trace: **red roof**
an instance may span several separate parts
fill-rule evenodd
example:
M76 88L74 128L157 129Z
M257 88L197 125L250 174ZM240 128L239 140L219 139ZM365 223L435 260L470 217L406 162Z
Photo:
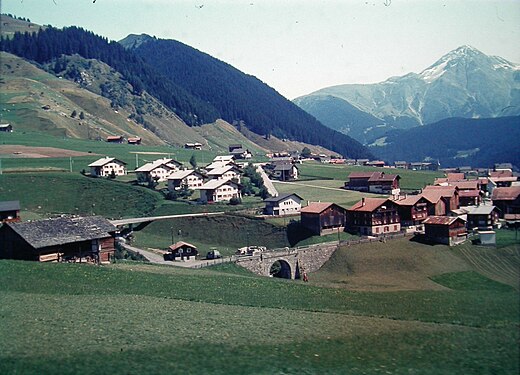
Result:
M403 197L399 197L399 199L393 200L393 202L401 206L412 206L416 204L423 196L421 195L408 195L410 196Z
M353 205L349 210L352 211L371 212L375 210L384 204L389 201L389 199L383 198L365 198Z
M513 172L511 171L502 170L500 171L493 171L489 172L489 177L495 178L496 177L513 177Z
M349 179L356 178L366 178L366 179L370 178L374 175L376 174L380 174L380 172L352 172L354 173L350 173L348 177Z
M466 180L464 181L450 181L449 184L451 186L455 186L459 188L461 190L477 190L478 188L478 182L475 180L470 181Z
M187 246L196 249L196 246L193 245L182 241L178 241L178 242L174 244L169 246L169 250L170 248L173 252L174 251L183 246Z
M301 209L300 213L308 213L319 214L334 204L335 203L327 202L311 202L309 205Z
M450 181L460 181L465 179L465 177L464 173L447 173L447 180Z
M423 193L427 193L434 192L439 195L443 197L452 197L457 189L459 188L452 186L428 186L424 188Z
M459 191L459 197L477 197L480 195L480 191L478 190L462 190L464 191Z
M514 200L518 198L520 194L520 186L514 186L510 187L503 187L495 188L493 191L492 196L492 200Z
M450 225L454 222L458 220L460 220L464 221L465 220L459 217L441 216L428 216L423 222L423 224L438 225Z

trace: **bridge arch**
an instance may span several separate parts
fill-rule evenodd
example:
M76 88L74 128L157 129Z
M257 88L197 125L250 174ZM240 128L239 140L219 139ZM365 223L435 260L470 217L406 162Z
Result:
M269 271L269 275L273 277L283 278L288 279L292 279L292 274L291 265L286 260L282 259L276 259L271 265Z

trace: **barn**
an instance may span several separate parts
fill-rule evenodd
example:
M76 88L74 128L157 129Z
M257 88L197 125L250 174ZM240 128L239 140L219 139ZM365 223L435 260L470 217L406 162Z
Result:
M311 202L309 205L301 209L301 225L317 235L324 235L333 233L339 230L343 231L345 227L346 217L346 210L335 203L321 202Z
M77 262L100 263L108 262L113 258L115 250L115 237L116 227L103 217L96 216L88 217L62 217L51 219L19 223L6 223L0 229L0 259L7 259L28 260L44 262Z

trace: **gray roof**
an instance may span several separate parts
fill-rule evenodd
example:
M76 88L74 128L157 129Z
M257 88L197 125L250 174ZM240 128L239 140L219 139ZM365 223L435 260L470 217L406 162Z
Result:
M488 215L492 213L496 208L496 206L485 206L481 205L483 206L478 206L471 209L468 213L470 215Z
M114 162L125 165L128 164L118 159L111 157L106 157L97 160L94 162L88 165L90 167L101 167L111 162Z
M290 171L294 168L298 169L295 165L291 164L277 164L274 169L276 171Z
M110 237L110 232L116 232L116 227L110 223L107 219L99 216L91 216L89 217L63 217L38 221L19 223L7 223L5 225L10 227L31 246L36 249L52 246L77 242L95 239Z
M0 201L0 211L9 211L20 210L20 205L19 201Z
M297 194L295 193L289 193L280 195L277 196L264 199L264 202L278 202L292 196L296 196L297 197L301 200L303 200L303 198Z

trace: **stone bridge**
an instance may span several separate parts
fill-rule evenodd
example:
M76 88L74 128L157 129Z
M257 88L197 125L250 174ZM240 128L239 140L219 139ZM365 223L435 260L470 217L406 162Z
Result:
M338 243L334 242L289 249L288 248L264 252L260 255L240 257L236 259L236 264L241 266L257 274L264 276L272 276L272 271L276 271L273 276L290 279L299 279L304 269L307 273L317 271L331 256L338 247Z

